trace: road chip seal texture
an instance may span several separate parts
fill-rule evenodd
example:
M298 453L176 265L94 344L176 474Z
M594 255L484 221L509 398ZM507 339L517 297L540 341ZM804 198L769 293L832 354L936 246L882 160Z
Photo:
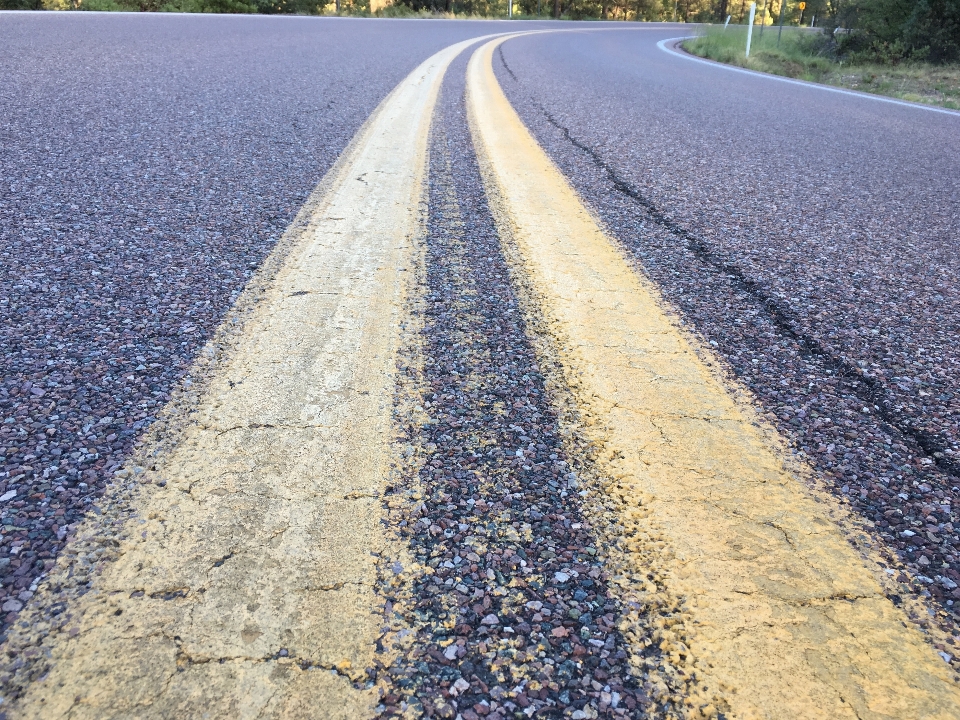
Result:
M68 609L77 622L45 643L50 672L29 686L7 716L22 718L256 718L299 717L354 718L372 715L378 698L366 671L373 665L382 614L375 591L378 558L385 550L381 499L392 457L395 360L406 307L404 272L415 260L430 118L447 64L476 39L449 46L422 63L381 103L326 180L309 228L294 244L284 265L245 324L234 352L213 379L181 441L150 473L159 481L142 492L113 563L105 563L90 592Z
M689 338L672 324L652 286L640 276L608 238L510 106L493 73L491 56L503 38L488 42L474 53L467 70L468 109L484 179L507 250L534 296L540 323L556 338L560 363L593 439L603 446L609 493L620 498L627 556L635 557L636 571L622 589L628 602L641 602L658 587L682 601L682 609L662 625L656 638L688 685L687 717L770 718L960 718L960 696L950 669L884 592L875 572L830 518L835 502L814 492L784 468L783 457L752 420L751 410L738 404Z

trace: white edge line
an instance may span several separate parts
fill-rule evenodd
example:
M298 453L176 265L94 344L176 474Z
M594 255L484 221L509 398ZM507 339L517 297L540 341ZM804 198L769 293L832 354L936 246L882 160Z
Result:
M687 36L661 40L657 44L658 48L668 53L694 62L698 62L713 67L801 86L866 99L922 110L960 117L960 112L940 107L911 102L868 93L853 91L817 83L794 79L772 74L749 70L724 63L705 59L668 47L668 43L675 43L683 40L692 39L698 36Z

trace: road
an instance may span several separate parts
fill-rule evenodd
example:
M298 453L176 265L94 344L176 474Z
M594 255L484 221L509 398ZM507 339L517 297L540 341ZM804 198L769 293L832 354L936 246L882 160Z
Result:
M766 717L952 717L960 703L952 669L958 573L952 511L957 460L956 291L956 116L739 73L669 53L657 42L683 34L680 26L261 18L1 14L0 29L8 46L0 191L4 333L4 522L5 700L12 717L238 716L379 716ZM455 42L517 30L550 30L482 46Z
M864 518L872 521L915 572L929 577L958 567L951 508L956 504L958 438L957 356L952 341L960 325L954 276L959 258L948 240L957 226L958 180L947 170L956 159L957 117L732 72L706 63L680 62L640 35L597 33L577 44L573 52L551 35L507 44L498 71L509 97L545 148L688 323L722 354L734 375L752 390L772 421ZM941 602L960 598L942 583L931 583L927 590ZM901 534L912 527L921 530L908 539ZM604 58L596 69L587 58Z

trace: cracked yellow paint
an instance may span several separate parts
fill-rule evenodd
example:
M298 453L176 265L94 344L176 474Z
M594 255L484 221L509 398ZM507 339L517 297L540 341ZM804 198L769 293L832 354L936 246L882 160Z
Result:
M850 546L839 526L829 519L834 501L809 489L785 468L781 456L753 422L750 409L740 406L665 313L655 290L622 256L510 107L492 72L491 57L499 38L475 51L468 68L468 106L485 182L505 245L536 307L535 322L556 339L557 357L592 438L605 449L610 496L617 495L628 538L610 538L612 548L621 540L634 564L632 576L615 578L624 594L652 607L658 593L678 599L656 633L662 652L688 697L675 699L689 717L711 717L721 710L730 718L960 718L960 696L949 669L906 616L887 599L866 558Z
M372 715L377 693L363 685L373 661L383 613L375 591L377 560L386 550L380 499L391 461L393 392L399 325L407 313L404 270L413 263L432 109L446 67L473 40L455 44L429 58L405 79L379 107L318 191L313 215L274 280L245 323L234 352L217 371L179 443L149 474L167 484L147 485L139 500L139 521L130 522L114 563L105 564L91 591L69 609L73 625L43 643L50 657L50 673L32 685L7 716L19 718L358 718Z

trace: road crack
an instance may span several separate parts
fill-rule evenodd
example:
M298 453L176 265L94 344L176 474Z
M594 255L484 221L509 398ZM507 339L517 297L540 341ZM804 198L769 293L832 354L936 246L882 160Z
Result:
M767 313L771 323L798 346L807 357L813 359L839 379L845 380L851 391L860 401L874 407L878 416L914 445L918 453L954 479L960 479L960 461L952 460L946 451L950 448L896 409L884 383L844 358L833 354L809 333L805 331L793 313L766 290L763 283L748 276L742 268L711 247L708 242L680 225L613 168L596 149L579 139L544 106L531 100L532 104L554 128L561 132L566 141L586 156L608 179L615 190L637 203L655 223L682 241L698 260L718 274L723 274L733 285L756 301ZM503 67L515 82L521 83L505 61L501 47L500 56Z

